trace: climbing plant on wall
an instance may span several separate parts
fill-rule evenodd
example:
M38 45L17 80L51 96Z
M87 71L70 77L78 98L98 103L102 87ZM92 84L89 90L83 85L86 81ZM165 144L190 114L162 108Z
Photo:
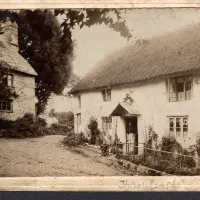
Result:
M8 86L4 84L3 80L3 76L6 74L8 74L10 70L9 71L9 66L6 62L2 61L0 61L0 99L3 99L12 97L17 98L18 96L18 95L13 87Z

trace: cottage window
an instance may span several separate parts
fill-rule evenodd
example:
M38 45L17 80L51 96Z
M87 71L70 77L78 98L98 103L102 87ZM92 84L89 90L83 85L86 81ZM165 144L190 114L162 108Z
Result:
M81 113L78 113L77 116L77 132L79 132L79 128L81 124Z
M112 117L102 117L102 129L106 131L112 129Z
M111 89L104 89L102 92L103 97L103 101L111 101Z
M0 111L10 111L11 113L12 109L12 100L0 100Z
M188 117L170 117L169 120L169 132L172 136L173 135L178 138L187 138L188 134Z
M172 102L176 101L189 100L191 99L192 81L192 77L190 76L182 76L184 77L179 77L171 79L169 79L169 101Z
M0 83L6 86L11 86L9 87L13 86L13 76L9 74L3 74L0 78Z

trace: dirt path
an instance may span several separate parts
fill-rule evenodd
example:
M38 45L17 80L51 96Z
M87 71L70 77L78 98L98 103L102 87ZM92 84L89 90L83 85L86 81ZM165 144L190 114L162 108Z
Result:
M63 138L63 136L56 136L47 136L39 138L23 139L0 139L0 177L25 176L90 176L113 176L117 175L120 176L127 175L126 171L118 170L112 166L108 166L100 162L98 162L93 159L77 153L70 151L60 145Z

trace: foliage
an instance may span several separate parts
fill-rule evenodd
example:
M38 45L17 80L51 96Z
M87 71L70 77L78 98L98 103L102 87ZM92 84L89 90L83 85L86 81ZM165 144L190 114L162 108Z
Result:
M90 143L92 144L96 144L96 136L98 136L100 132L98 129L98 123L96 118L92 117L91 117L89 122L88 125L88 129L90 130L91 134Z
M36 71L39 74L36 78L36 95L38 99L37 108L38 114L44 111L47 102L51 94L52 93L57 94L61 94L63 90L67 84L71 74L72 67L71 63L73 59L73 43L71 38L62 38L62 32L59 24L52 11L48 10L21 10L18 15L17 21L19 29L19 43L20 53L24 58L28 60L31 65Z
M16 119L18 120L12 121L8 120L0 119L0 133L3 137L14 138L21 138L34 137L38 137L44 135L43 130L45 128L45 124L43 120L41 119L39 119L35 121L33 115L31 114L26 114L21 118Z
M200 157L200 134L197 135L196 145L196 149L199 157Z
M81 133L76 134L72 132L68 134L63 140L63 142L62 140L63 145L68 146L70 147L84 144L88 142L88 140L85 136L84 133L81 132Z
M2 61L0 61L0 99L8 98L12 97L17 98L19 96L16 92L15 89L9 86L4 85L3 81L2 80L3 75L8 74L10 70L9 71L9 66L6 62Z
M45 135L66 135L72 131L73 129L67 125L59 124L51 124L51 126L45 129Z
M145 147L148 148L157 148L157 144L158 136L155 131L154 131L152 126L149 126L148 129L148 137L146 141L145 142ZM155 146L153 146L153 143L155 143Z
M104 156L108 156L109 154L109 145L107 144L102 144L100 147L101 151L101 155Z
M134 102L134 101L130 95L131 94L126 94L126 96L127 97L123 98L123 102L127 102L131 104Z
M70 112L56 112L56 118L58 119L58 123L61 124L65 124L71 126L73 129L74 121L74 116L73 112L69 111Z
M56 16L60 14L62 15L66 15L66 17L64 21L61 25L62 28L63 26L63 30L64 36L71 33L71 29L74 29L77 25L81 28L85 27L85 26L89 27L95 25L105 24L107 26L112 30L120 33L121 36L126 38L129 39L131 38L131 35L128 28L127 28L125 19L123 19L121 15L122 11L118 9L65 9L67 10L61 9L57 9L54 11ZM115 21L114 17L115 18L117 19Z
M97 131L98 124L97 119L93 117L91 117L88 125L88 127L93 133L96 129Z
M45 120L39 117L35 119L32 114L25 114L22 118L18 118L18 119L14 121L8 120L0 119L0 134L2 137L13 138L22 138L37 137L47 135L65 135L72 131L72 128L65 125L53 124L49 127L45 127L47 125Z
M167 135L162 137L161 146L161 150L163 151L174 152L178 151L176 152L181 153L183 149L181 145L179 145L181 144L177 142L175 137L170 135Z
M69 81L72 69L72 61L74 57L74 43L72 39L72 30L76 26L82 28L86 26L88 27L99 24L104 24L114 31L119 32L124 37L128 39L132 36L131 35L126 25L125 20L122 19L120 10L114 9L58 9L53 12L50 10L39 10L20 10L22 11L2 10L0 13L0 21L5 22L8 18L12 21L16 21L19 28L19 52L32 66L38 74L36 78L36 95L38 99L37 108L37 115L43 112L49 98L52 93L60 95L65 87L66 87ZM58 22L56 16L65 15L66 17L61 25ZM73 84L73 78L72 80L72 86Z

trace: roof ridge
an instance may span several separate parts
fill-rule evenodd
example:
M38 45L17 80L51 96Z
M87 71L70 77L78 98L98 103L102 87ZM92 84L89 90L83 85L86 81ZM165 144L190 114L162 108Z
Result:
M192 27L198 26L199 25L200 27L200 20L199 22L195 22L191 24L186 25L175 29L171 29L161 33L152 35L150 36L142 37L137 39L131 40L132 41L128 42L128 46L129 44L133 44L135 43L139 40L147 40L156 38L167 35L167 34L174 33L179 31L183 31Z
M102 88L109 86L114 87L122 85L143 82L154 79L165 78L166 76L177 75L184 73L192 73L195 71L200 71L200 56L198 52L200 51L200 22L198 22L170 31L148 38L153 40L141 45L140 44L130 43L116 50L115 52L109 53L92 68L88 74L82 78L80 82L70 91L74 93Z

